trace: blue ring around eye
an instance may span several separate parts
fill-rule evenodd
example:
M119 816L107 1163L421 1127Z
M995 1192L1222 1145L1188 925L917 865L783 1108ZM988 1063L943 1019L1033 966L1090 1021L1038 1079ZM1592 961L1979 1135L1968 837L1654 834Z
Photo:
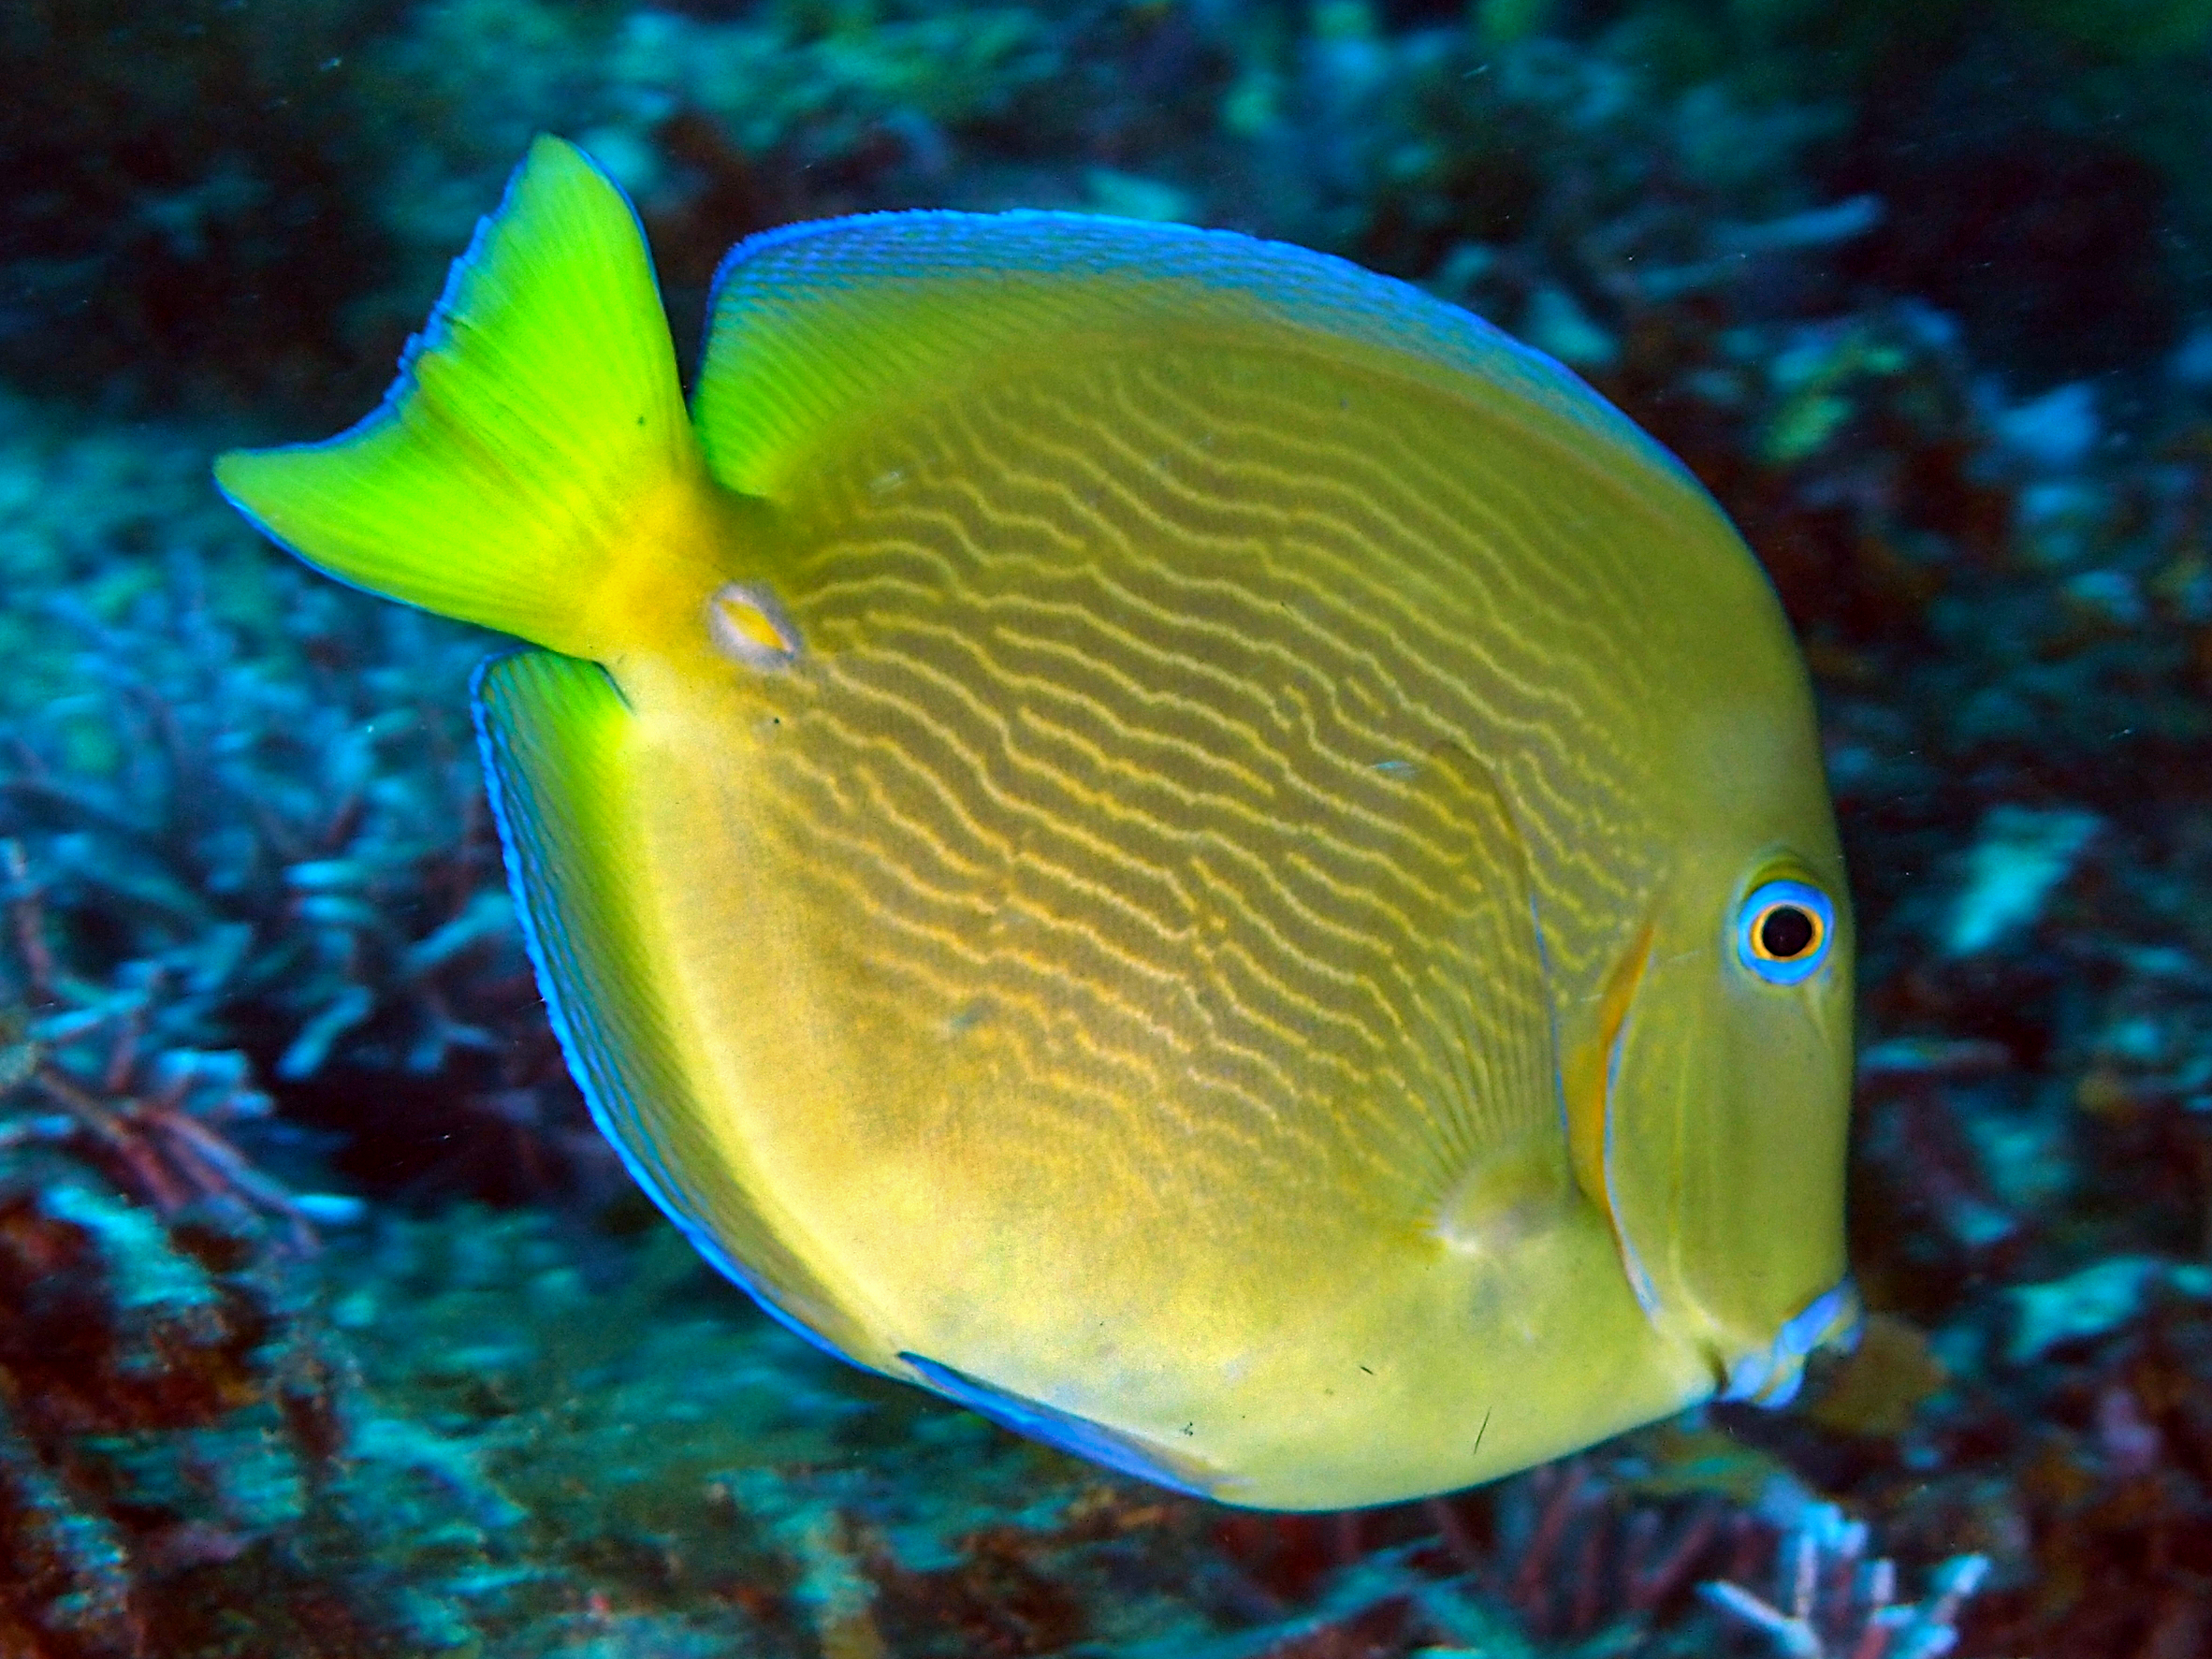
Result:
M1793 985L1803 982L1826 964L1833 946L1834 910L1830 899L1815 887L1796 880L1777 880L1761 884L1742 900L1736 930L1738 956L1742 965L1766 982L1779 985ZM1781 959L1760 949L1756 930L1777 906L1794 907L1805 912L1815 924L1815 937L1811 947L1800 956Z

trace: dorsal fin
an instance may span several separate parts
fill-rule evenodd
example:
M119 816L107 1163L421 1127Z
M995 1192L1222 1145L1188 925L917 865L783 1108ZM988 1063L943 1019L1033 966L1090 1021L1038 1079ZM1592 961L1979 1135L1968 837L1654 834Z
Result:
M792 468L852 419L881 420L903 402L1023 354L1049 362L1080 340L1141 340L1150 333L1182 330L1292 342L1492 403L1567 445L1608 448L1701 496L1702 490L1677 460L1566 369L1460 308L1330 255L1231 232L1063 212L906 211L804 223L756 235L733 249L718 274L693 412L716 477L742 493L776 496Z

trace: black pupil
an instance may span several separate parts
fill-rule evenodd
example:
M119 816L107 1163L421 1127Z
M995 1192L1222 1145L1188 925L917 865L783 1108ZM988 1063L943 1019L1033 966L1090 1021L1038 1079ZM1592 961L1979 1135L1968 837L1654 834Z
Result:
M1813 943L1816 929L1814 920L1802 909L1792 905L1778 905L1769 910L1759 923L1758 938L1762 948L1770 957L1787 960L1803 954Z

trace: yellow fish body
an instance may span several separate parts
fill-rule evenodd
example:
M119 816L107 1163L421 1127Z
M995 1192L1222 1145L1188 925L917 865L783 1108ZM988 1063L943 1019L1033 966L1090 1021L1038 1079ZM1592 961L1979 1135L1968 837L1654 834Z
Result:
M642 238L621 195L575 149L541 138L466 258L382 410L328 444L224 457L221 487L275 538L345 581L532 641L480 674L477 717L517 895L565 1051L603 1128L686 1234L775 1314L837 1353L1120 1469L1239 1505L1319 1508L1393 1500L1491 1478L1712 1395L1784 1399L1809 1349L1850 1324L1841 1213L1850 1064L1851 920L1803 670L1764 575L1712 503L1675 462L1575 378L1460 311L1329 257L1227 234L1055 214L889 214L798 226L742 243L725 265L689 415Z

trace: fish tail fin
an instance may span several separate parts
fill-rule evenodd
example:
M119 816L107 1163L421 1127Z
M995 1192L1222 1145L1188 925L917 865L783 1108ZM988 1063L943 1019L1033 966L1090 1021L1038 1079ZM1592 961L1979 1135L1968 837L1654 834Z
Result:
M500 209L483 223L381 407L348 431L323 443L225 454L214 468L222 492L275 540L343 582L578 656L604 658L633 635L635 605L622 598L651 589L638 565L664 565L673 549L702 546L676 521L712 511L713 490L683 401L673 347L642 229L621 191L577 148L541 135L514 176Z

